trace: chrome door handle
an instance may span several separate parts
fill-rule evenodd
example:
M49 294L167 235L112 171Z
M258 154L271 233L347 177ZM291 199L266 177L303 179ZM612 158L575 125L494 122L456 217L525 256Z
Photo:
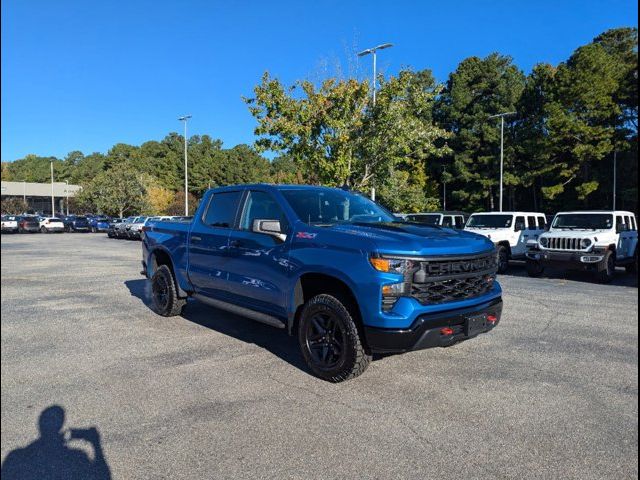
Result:
M202 240L202 238L198 236L192 236L191 239L192 242L198 242Z

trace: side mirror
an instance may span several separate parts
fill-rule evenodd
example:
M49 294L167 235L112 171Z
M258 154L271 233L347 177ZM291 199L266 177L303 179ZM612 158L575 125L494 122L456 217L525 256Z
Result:
M267 219L255 219L253 222L252 231L256 233L262 233L276 238L282 241L286 241L286 235L282 231L281 226L279 220Z
M516 222L515 226L515 230L516 232L521 231L525 229L525 224L522 222Z

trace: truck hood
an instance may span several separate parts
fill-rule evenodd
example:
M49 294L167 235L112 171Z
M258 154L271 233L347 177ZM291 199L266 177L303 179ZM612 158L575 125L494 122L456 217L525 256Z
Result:
M484 252L494 248L493 243L483 236L468 232L445 228L398 223L379 223L373 224L355 223L353 224L340 224L328 228L333 231L355 237L365 238L373 242L375 248L379 253L422 256L427 255L466 255Z

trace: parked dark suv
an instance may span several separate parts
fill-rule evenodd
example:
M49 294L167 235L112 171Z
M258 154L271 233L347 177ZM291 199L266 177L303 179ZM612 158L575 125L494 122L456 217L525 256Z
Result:
M18 233L35 233L40 231L40 225L38 217L32 216L23 216L19 217L18 224Z
M71 216L67 216L63 221L65 228L66 232L90 232L90 227L89 220L83 216L77 216L73 215Z

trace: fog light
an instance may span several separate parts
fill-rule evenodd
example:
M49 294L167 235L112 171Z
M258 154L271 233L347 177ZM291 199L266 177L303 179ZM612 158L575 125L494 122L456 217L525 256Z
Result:
M445 327L440 329L440 333L445 336L448 336L453 335L454 331L452 328L448 327Z

